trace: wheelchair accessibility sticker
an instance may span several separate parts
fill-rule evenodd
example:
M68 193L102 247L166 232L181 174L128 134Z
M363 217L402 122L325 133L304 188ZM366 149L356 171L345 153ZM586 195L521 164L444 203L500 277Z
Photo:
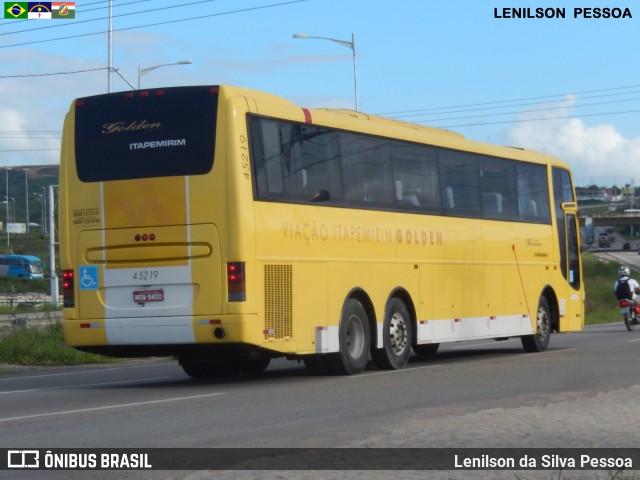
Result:
M93 290L98 289L98 266L82 266L79 268L80 284L80 290Z

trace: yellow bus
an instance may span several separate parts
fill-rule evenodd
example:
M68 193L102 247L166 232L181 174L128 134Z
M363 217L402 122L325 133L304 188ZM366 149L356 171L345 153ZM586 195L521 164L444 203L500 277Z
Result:
M352 111L302 108L277 96L230 86L192 86L114 93L77 99L66 116L61 154L60 245L63 272L64 332L68 344L79 349L114 356L176 356L186 373L194 378L265 370L273 357L302 361L314 373L357 374L372 361L380 369L404 368L411 354L432 355L443 342L520 337L527 353L546 350L552 332L576 331L584 326L584 299L575 195L569 168L558 159L527 150L478 143L453 132L419 126Z

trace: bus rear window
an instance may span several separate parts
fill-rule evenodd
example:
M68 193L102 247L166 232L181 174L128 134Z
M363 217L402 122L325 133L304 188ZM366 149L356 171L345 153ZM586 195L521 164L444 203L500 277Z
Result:
M216 87L174 87L170 88L117 93L81 98L76 103L75 142L76 165L79 179L84 182L91 182L205 174L212 169L215 143L217 104L218 98Z

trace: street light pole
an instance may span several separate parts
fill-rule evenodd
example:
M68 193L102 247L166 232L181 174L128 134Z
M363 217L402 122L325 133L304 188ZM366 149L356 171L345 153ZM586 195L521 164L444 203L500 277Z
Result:
M165 66L182 65L192 64L193 62L191 60L185 59L186 60L181 60L177 62L158 65L150 67L142 68L139 64L138 69L138 91L141 87L141 76L154 70Z
M112 10L112 0L109 0L108 5L108 58L108 88L107 92L110 93L112 84L111 75L113 69L112 62L112 31L113 33L112 22L113 17Z
M47 200L46 187L42 186L42 192L43 206L42 204L43 210L43 219L44 233L47 237L49 234L47 215Z
M40 227L42 230L43 234L45 233L44 226L44 215L45 217L44 207L43 196L40 194L36 193L32 193L33 195L38 197L40 202L40 212L41 222Z
M10 247L10 236L8 227L9 221L9 195L8 197L9 189L9 172L10 168L7 167L5 170L6 174L6 206L7 204L6 213L6 222L5 229L7 237L7 247Z
M295 33L292 38L303 39L319 39L328 40L339 44L348 48L352 50L353 60L354 82L354 88L355 110L358 111L358 92L357 69L357 59L355 37L354 33L352 33L352 38L351 42L344 40L337 39L326 37L312 36L302 33Z
M28 180L28 173L29 169L28 168L24 168L25 176L25 185L26 207L26 228L27 234L29 231L29 201Z

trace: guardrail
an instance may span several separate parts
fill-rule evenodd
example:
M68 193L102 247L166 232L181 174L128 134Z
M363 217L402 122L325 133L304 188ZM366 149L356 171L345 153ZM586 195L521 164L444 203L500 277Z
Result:
M53 310L49 307L51 304L51 296L40 293L9 293L0 295L0 338L17 328L28 329L37 328L44 328L62 320L62 312L59 310ZM58 298L58 306L62 304L62 299Z
M62 311L23 312L17 311L14 313L0 315L0 340L5 336L17 329L41 329L49 327L57 323L62 321Z
M589 216L595 218L621 218L636 217L640 218L640 210L633 212L609 212L599 213L587 214L580 212L579 215L581 218Z
M0 294L0 307L4 307L11 310L20 309L27 311L30 310L42 310L46 304L51 304L51 296L46 294L38 293L10 293ZM60 297L57 303L58 306L62 304L62 298Z

